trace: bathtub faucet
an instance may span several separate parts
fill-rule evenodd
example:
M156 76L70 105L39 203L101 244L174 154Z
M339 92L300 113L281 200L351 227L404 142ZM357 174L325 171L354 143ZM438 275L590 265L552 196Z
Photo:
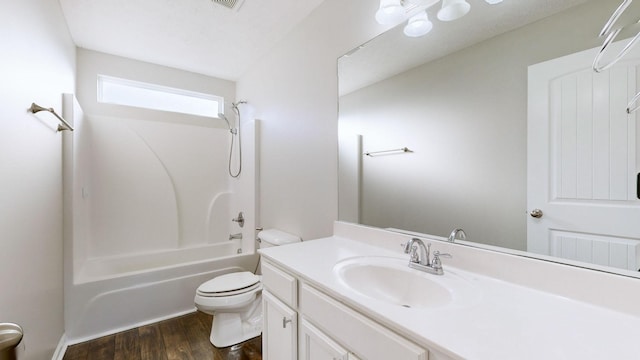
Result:
M242 239L243 238L242 233L238 233L234 234L230 234L229 236L229 240L240 239Z

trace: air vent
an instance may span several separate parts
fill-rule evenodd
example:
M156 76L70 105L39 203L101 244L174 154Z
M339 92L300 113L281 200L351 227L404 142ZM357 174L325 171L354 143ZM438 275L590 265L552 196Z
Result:
M226 7L230 9L232 9L237 5L243 1L239 0L212 0L213 2Z

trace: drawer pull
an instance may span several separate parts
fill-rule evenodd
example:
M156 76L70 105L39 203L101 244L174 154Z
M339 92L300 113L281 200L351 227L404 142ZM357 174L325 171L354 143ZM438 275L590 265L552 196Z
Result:
M285 328L286 328L287 323L291 323L293 321L290 319L286 319L286 317L283 317L282 325L284 329Z

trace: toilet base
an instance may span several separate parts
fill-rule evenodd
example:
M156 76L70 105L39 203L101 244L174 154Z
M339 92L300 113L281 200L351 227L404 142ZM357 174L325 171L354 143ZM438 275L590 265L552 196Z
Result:
M247 309L241 313L237 312L215 312L213 319L210 337L210 342L218 348L232 346L243 342L261 335L262 331L262 308L261 297L260 294Z
M222 313L214 316L210 337L210 342L216 347L220 348L235 345L251 339L261 335L262 331L261 323L256 324L242 323L239 314L227 313Z

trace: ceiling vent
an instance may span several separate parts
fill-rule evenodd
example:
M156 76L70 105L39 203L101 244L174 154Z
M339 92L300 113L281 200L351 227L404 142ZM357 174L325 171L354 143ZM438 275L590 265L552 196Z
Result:
M240 7L244 1L245 0L212 0L213 2L226 7L230 9L234 9L236 7Z

